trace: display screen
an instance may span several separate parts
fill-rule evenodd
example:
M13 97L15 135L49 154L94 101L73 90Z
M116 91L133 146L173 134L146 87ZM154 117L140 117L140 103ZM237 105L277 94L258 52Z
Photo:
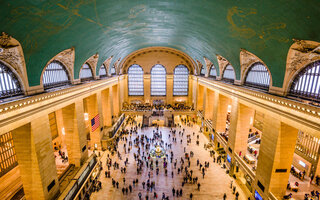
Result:
M230 164L231 162L231 158L227 153L227 160Z
M263 199L259 193L255 190L255 200L263 200Z

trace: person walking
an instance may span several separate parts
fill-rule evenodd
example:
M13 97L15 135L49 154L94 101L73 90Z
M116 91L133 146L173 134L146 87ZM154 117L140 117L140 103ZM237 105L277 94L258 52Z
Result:
M227 196L226 193L224 193L223 198L223 200L226 200Z

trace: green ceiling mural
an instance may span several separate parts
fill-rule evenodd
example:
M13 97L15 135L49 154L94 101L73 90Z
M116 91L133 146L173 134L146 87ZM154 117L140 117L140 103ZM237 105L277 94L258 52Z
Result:
M240 76L239 51L243 48L253 53L262 59L268 66L272 74L274 86L282 87L285 70L287 52L292 43L292 38L320 41L320 26L318 25L320 17L320 1L316 0L301 1L297 0L248 0L244 1L234 0L146 0L142 1L122 0L118 1L104 0L32 0L18 1L2 0L0 10L1 14L0 31L6 32L21 42L25 55L30 86L39 85L41 72L47 61L60 52L73 46L76 54L75 67L75 78L78 78L80 68L84 61L95 53L100 54L98 66L110 56L114 55L114 61L127 55L133 51L150 46L165 46L178 49L203 62L203 56L207 57L217 66L216 54L220 54L231 62L236 71L237 80Z

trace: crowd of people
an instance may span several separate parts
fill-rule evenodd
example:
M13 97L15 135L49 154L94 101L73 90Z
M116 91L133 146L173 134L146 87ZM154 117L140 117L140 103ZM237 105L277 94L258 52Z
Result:
M183 103L167 104L155 104L151 105L150 103L135 103L127 104L129 103L124 103L123 108L124 111L155 111L153 110L161 111L165 110L184 111L192 111L194 110L192 106L188 106Z
M138 200L160 199L167 200L171 198L193 199L196 191L200 191L202 183L206 179L206 174L211 165L210 162L222 164L222 158L216 160L215 154L209 154L214 158L204 161L194 158L195 153L192 151L187 151L187 147L182 144L186 141L187 146L194 142L199 144L199 133L187 133L185 127L192 127L195 121L190 118L182 118L180 123L176 123L174 127L170 129L169 133L163 134L159 127L151 128L149 133L141 134L141 126L133 117L128 120L129 127L116 141L115 145L108 153L105 162L105 178L110 179L113 188L121 193L124 197L136 191ZM176 177L182 177L179 185L173 185L170 193L161 190L161 186L157 185L155 180L164 176L170 178L174 181ZM129 155L134 157L134 165L136 169L137 178L127 176L129 161L128 157ZM149 151L159 145L165 152L164 156L160 158L152 158ZM180 145L184 148L182 156L172 150L172 145ZM239 194L235 186L231 187L235 199L239 199ZM227 193L221 193L221 199L227 199ZM186 185L195 189L184 191ZM116 174L121 173L121 178ZM145 178L140 176L146 175ZM124 154L119 153L124 151Z

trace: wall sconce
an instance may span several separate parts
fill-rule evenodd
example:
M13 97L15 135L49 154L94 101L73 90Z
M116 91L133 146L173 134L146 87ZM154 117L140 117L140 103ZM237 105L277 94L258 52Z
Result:
M65 135L65 128L63 126L62 131L62 135Z
M231 105L228 105L227 113L228 111L230 114L231 110Z
M88 119L88 113L84 113L84 117L85 121L88 121L89 117Z
M250 125L254 124L253 123L253 117L250 117Z

